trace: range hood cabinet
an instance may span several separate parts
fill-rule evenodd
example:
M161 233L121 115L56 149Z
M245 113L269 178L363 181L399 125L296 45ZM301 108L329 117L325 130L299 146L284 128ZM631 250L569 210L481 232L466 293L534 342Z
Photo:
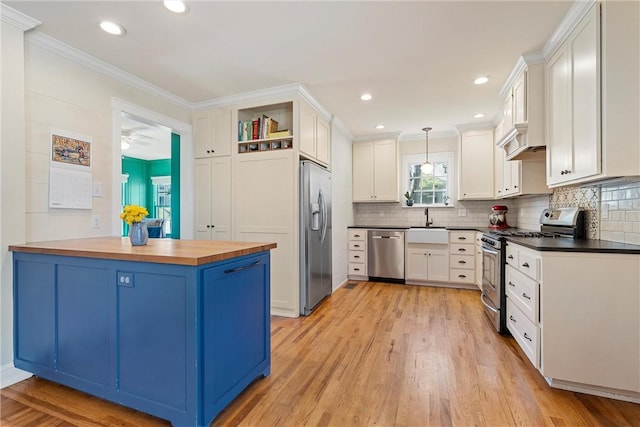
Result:
M516 123L513 128L509 131L498 141L497 146L500 148L505 150L506 158L508 160L530 160L545 159L546 148L544 144L535 144L534 141L529 141L528 134L528 123Z

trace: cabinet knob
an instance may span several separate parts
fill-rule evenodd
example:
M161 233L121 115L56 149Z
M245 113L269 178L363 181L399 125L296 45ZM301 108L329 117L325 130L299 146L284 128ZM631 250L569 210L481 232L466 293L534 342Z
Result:
M509 188L506 188L505 191L509 191Z
M509 318L513 323L517 323L516 322L515 318L511 315L510 314Z

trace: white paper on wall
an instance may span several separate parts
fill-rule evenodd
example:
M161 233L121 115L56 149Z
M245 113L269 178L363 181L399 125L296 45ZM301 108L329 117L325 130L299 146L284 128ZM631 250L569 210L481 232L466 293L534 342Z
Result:
M67 131L51 128L51 142L49 184L49 208L92 209L92 167L91 150L92 138Z

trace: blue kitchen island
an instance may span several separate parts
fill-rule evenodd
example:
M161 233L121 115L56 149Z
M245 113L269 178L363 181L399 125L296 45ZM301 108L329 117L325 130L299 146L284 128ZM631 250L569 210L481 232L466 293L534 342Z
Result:
M38 376L171 421L174 426L205 426L253 381L270 374L270 250L277 246L272 243L259 243L150 239L146 246L131 246L127 238L105 237L12 245L14 274L14 366Z

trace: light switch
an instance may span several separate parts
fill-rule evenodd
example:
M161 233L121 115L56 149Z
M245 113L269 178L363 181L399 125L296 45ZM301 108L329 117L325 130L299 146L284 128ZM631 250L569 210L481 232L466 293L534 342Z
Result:
M101 182L94 182L92 185L92 196L96 198L101 198L103 195L103 183Z

